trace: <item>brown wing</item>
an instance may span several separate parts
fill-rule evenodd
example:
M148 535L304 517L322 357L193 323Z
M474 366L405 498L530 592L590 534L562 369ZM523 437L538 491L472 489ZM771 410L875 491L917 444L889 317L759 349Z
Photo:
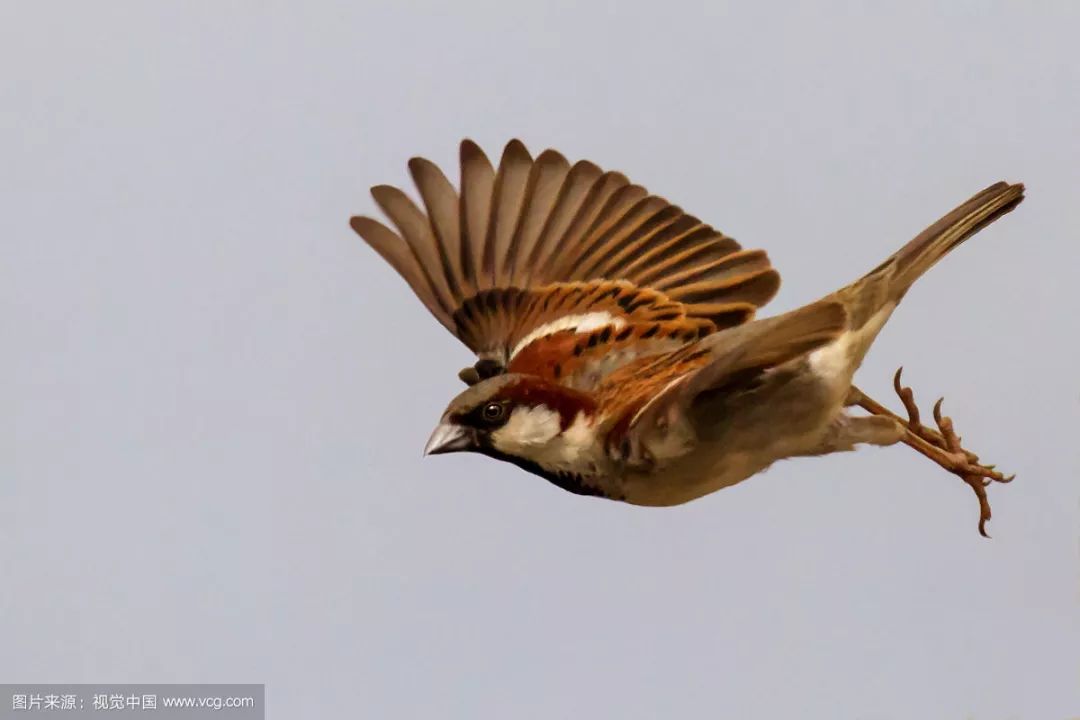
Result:
M756 321L659 356L642 359L611 374L596 389L594 395L609 428L608 442L611 447L639 447L645 437L674 425L703 393L737 389L762 372L798 358L838 338L848 327L848 314L841 303L830 298L779 316Z
M507 144L497 170L474 142L461 143L461 189L459 194L434 163L414 157L408 164L424 205L423 211L400 190L386 185L372 188L373 196L398 232L369 217L352 217L351 226L402 276L433 315L481 358L482 375L508 368L586 384L618 364L599 361L620 342L625 347L665 349L747 321L779 288L779 276L762 250L743 250L738 243L615 172L605 172L586 160L571 164L559 153L548 149L533 159L519 140Z

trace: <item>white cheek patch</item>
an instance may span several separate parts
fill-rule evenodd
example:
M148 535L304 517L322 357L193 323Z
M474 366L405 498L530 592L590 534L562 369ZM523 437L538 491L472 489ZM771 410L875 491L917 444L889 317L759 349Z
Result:
M532 461L550 471L564 471L593 473L600 464L603 450L597 439L593 425L585 414L580 412L566 429L562 431L560 415L555 411L542 405L532 408L518 408L513 411L509 420L503 427L493 432L491 437L493 445L502 452Z
M574 420L563 434L566 445L573 448L586 448L594 441L594 431L590 422L584 413L579 412L574 419Z
M507 422L501 427L492 433L491 438L496 448L504 452L519 454L546 444L559 435L561 427L561 418L557 412L543 405L533 407L518 407L513 410Z

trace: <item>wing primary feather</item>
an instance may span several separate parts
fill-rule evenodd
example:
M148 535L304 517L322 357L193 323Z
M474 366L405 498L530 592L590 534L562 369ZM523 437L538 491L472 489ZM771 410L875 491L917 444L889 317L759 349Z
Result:
M551 276L557 278L574 279L573 269L576 265L579 257L579 248L588 231L605 206L610 197L621 188L630 183L622 174L614 172L606 172L596 181L564 234L558 242L559 253L562 257L551 271Z
M619 226L613 229L601 248L587 265L583 263L583 270L593 276L600 274L597 266L601 265L606 268L619 267L642 252L642 248L650 243L655 236L683 216L681 209L656 196L644 196L638 200L628 213L623 217ZM634 279L631 273L620 273L630 280Z
M732 253L729 246L721 242L714 242L712 238L719 237L708 226L700 225L693 228L682 236L687 242L679 242L664 256L644 266L634 265L633 269L627 269L639 284L650 286L660 290L686 282L678 278L690 276L696 277L703 269L723 264L726 257Z
M488 287L506 287L505 278L506 264L510 254L514 230L517 226L529 174L532 164L532 159L522 142L515 139L506 144L495 178L492 201L483 258L482 273Z
M572 279L581 280L601 277L593 269L598 261L602 261L605 241L617 228L626 228L626 219L642 199L648 197L647 190L640 186L629 184L619 188L611 195L577 244L576 260L573 267L566 267Z
M424 158L414 157L409 162L409 169L427 210L431 228L445 269L446 281L455 305L459 305L466 295L463 285L464 272L462 264L462 253L460 232L459 199L452 185L438 167Z
M551 256L559 246L558 242L563 237L585 201L591 189L604 173L594 164L587 161L579 161L572 166L559 192L553 208L535 245L528 256L526 266L530 278L548 279L552 276L543 270L551 260Z
M553 150L546 150L536 158L529 175L525 197L518 224L506 262L506 275L511 286L525 287L530 273L529 260L551 215L557 198L571 168L565 157Z
M350 219L350 226L359 235L382 257L388 262L407 283L428 310L451 332L455 332L455 325L451 317L451 311L442 305L432 287L430 280L413 250L402 238L377 220L363 216L357 216Z
M462 280L463 292L471 294L485 286L481 284L481 270L491 204L495 172L487 156L473 141L466 139L460 144L461 189L459 200Z
M450 271L436 241L428 219L409 197L398 188L386 185L372 187L371 192L376 202L398 229L399 233L411 247L442 306L450 312L457 304L445 278Z
M729 252L721 243L699 242L683 252L670 257L638 276L639 282L649 285L659 290L666 290L671 287L688 285L695 282L706 280L720 283L727 278L771 267L766 252L758 249Z
M660 222L645 223L639 230L620 242L621 247L616 253L615 248L620 246L613 244L612 252L600 255L602 262L594 272L601 274L609 274L617 268L619 273L638 284L636 269L649 263L639 262L643 256L653 257L656 253L651 250L652 246L663 247L688 234L696 227L700 226L700 220L685 214L678 206L668 205L663 209L663 216L656 219Z
M673 300L690 304L707 301L719 295L729 302L748 302L758 306L763 305L774 296L779 286L779 275L774 269L768 268L729 278L716 282L709 281L694 283L671 290L668 294Z

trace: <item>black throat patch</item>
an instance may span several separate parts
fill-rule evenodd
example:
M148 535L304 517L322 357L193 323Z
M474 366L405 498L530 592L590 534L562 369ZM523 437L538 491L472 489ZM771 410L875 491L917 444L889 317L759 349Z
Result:
M582 475L565 471L553 472L532 461L502 453L490 447L485 447L480 451L484 454L495 459L511 463L528 472L541 477L564 490L578 495L600 497L616 500L623 499L611 495L596 485L589 482L589 479Z

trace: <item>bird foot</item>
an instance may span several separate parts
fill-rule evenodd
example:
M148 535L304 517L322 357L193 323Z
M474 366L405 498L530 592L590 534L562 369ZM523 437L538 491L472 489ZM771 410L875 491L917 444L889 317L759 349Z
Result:
M956 432L951 418L942 415L941 408L944 398L938 399L933 408L933 416L937 429L933 429L922 424L919 411L911 388L901 385L902 366L894 376L894 388L909 415L906 422L897 418L905 427L907 434L903 441L950 472L956 475L972 488L978 500L980 509L979 532L986 538L985 524L992 517L986 489L993 482L1008 483L1014 479L1014 475L1006 476L996 470L994 465L981 464L977 455L962 446L961 439Z

